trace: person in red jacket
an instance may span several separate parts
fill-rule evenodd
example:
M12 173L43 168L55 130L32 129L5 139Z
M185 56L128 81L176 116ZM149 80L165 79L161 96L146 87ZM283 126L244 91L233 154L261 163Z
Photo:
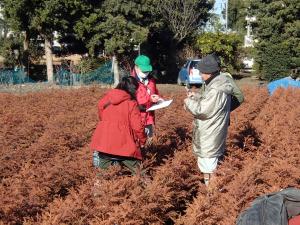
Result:
M134 60L135 65L132 71L131 75L137 79L139 85L136 94L137 100L141 113L142 121L145 126L145 132L150 139L153 135L155 119L154 111L147 112L146 110L151 107L153 103L157 103L158 101L162 100L156 87L156 83L154 78L150 74L153 70L148 57L144 55L140 55Z
M94 166L104 169L115 163L118 163L127 167L134 173L139 166L142 159L141 150L146 141L146 136L144 132L144 127L142 123L141 116L136 99L136 91L139 85L135 78L130 76L131 77L123 77L121 81L116 88L111 90L99 101L98 106L99 121L92 137L90 147L93 152L93 162Z

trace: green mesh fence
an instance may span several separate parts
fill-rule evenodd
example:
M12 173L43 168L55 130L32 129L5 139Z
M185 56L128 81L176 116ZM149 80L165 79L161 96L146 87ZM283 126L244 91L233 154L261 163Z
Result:
M91 72L83 74L72 73L67 68L59 67L54 75L55 83L59 85L86 85L95 83L108 84L112 84L114 81L112 70L112 64L113 63L109 62L104 64L95 70ZM25 72L21 69L11 70L13 69L2 69L0 72L0 84L10 85L11 84L19 84L31 82L35 82L26 76Z
M9 69L1 69L0 72L0 84L10 85L11 84L20 84L28 82L32 82L32 80L27 77L23 69L13 69L15 70Z
M55 75L55 82L60 85L86 85L95 83L108 84L112 84L114 81L114 79L112 71L112 64L113 63L109 62L104 64L95 70L91 72L83 74L79 74L73 73L66 69L62 67L58 69Z

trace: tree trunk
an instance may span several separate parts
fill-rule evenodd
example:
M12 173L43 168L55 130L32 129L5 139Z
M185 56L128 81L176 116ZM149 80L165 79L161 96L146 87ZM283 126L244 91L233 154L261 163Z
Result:
M117 86L118 82L119 84L120 78L120 77L117 58L115 55L112 58L112 66L114 78L114 86Z
M45 37L45 55L46 59L47 73L47 78L49 83L53 83L54 79L53 81L53 64L52 51L52 47L51 40L49 38Z
M169 44L168 55L166 62L167 64L167 72L168 78L167 82L171 82L172 83L177 82L178 75L179 69L177 65L177 57L178 53L177 50L178 46L176 40L172 39L174 40L170 40Z
M3 36L5 39L8 38L9 29L8 31L7 27L5 27L3 33L5 34Z
M29 49L29 36L28 31L25 31L24 35L24 39L23 44L24 51L28 51Z
M27 31L25 31L24 36L23 46L24 50L23 53L22 62L26 76L27 75L28 77L29 73L29 32Z

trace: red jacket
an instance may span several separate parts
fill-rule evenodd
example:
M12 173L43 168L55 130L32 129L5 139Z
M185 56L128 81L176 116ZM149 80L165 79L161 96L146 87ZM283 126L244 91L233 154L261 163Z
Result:
M148 79L148 83L146 84L142 83L139 78L138 78L134 69L133 69L131 73L132 76L136 77L137 80L139 84L139 86L136 93L136 96L138 104L146 109L150 108L153 104L153 102L151 102L151 100L150 96L154 94L159 95L159 93L156 87L156 83L154 78L152 78ZM142 121L144 125L148 125L156 123L155 122L155 118L154 111L146 112L142 110L141 113Z
M99 121L93 135L90 147L93 150L117 156L134 157L132 158L142 159L140 148L140 145L144 145L146 141L146 137L144 131L144 126L142 125L140 113L136 101L132 100L127 92L117 89L113 89L106 94L99 102L98 105Z

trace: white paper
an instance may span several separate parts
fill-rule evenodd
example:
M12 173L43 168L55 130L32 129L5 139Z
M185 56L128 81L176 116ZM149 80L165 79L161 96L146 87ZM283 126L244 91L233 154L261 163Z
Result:
M167 107L171 104L173 100L172 99L170 100L165 100L158 103L152 106L145 111L149 112L147 111L152 111L163 108Z

